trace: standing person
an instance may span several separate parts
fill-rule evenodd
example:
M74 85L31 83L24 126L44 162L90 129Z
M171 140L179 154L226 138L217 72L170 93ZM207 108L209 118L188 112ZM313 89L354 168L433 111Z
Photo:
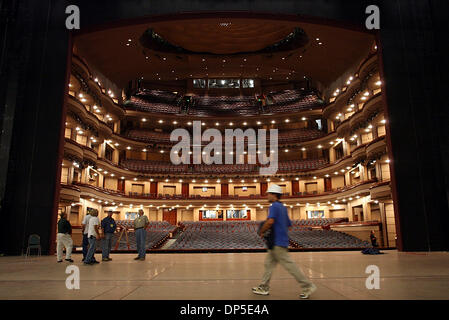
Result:
M88 235L88 228L87 228L89 220L92 216L91 217L90 212L87 212L85 216L82 221L82 234L83 232L82 249L83 257L82 261L84 261L88 251L88 244L89 246L88 238L87 233Z
M97 210L91 213L91 215L92 216L89 220L87 228L88 229L88 233L87 233L89 244L89 248L86 256L84 262L84 264L91 265L98 263L100 263L95 260L94 254L96 249L96 241L100 239L99 227L100 223L98 217L98 212Z
M377 238L376 238L374 230L371 230L370 235L370 237L371 243L373 247L378 247L377 240Z
M309 280L290 258L287 248L289 244L288 229L291 224L286 207L280 201L282 191L280 186L272 184L267 191L267 198L271 205L269 209L269 214L267 220L258 233L262 237L267 230L271 228L274 235L274 245L272 249L268 249L268 254L265 261L265 271L259 286L252 288L253 293L261 295L269 295L269 284L274 267L279 263L291 274L302 287L301 299L308 299L311 294L316 290L316 286Z
M64 246L66 249L66 256L65 260L69 262L75 262L71 259L71 255L73 246L73 241L71 237L72 232L72 228L70 223L67 219L67 213L60 213L60 219L58 222L57 245L57 261L58 263L62 262L63 248Z
M134 220L134 226L136 238L136 243L137 247L138 255L134 260L141 260L141 261L145 260L146 250L146 227L148 226L149 222L148 218L144 214L144 212L141 208L138 213L138 217Z
M116 223L114 219L112 217L113 212L112 211L108 211L107 216L101 222L101 229L102 227L104 237L102 243L102 261L110 261L112 260L109 256L111 250L112 244L112 237L114 233L116 230Z

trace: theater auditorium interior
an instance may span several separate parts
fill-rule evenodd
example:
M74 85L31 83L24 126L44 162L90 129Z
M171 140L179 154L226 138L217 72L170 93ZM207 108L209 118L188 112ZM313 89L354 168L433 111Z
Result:
M386 125L376 41L373 35L332 27L302 23L241 18L237 19L204 19L134 25L80 35L74 41L65 124L59 212L66 212L72 225L79 226L88 210L97 210L102 218L111 210L121 229L114 240L115 250L136 250L132 222L141 208L151 221L147 238L151 249L188 250L264 249L264 243L256 233L257 222L267 218L269 204L265 198L266 189L273 183L282 187L284 203L295 226L291 231L291 246L298 248L363 248L368 246L370 233L373 229L382 247L396 248L396 234L393 200L391 196L389 158L386 139ZM170 159L170 150L177 142L170 141L170 133L177 128L185 128L192 135L194 121L200 121L202 132L212 127L225 136L225 129L278 129L278 171L273 175L259 175L260 159L251 159L247 142L241 159L236 159L236 140L230 152L223 147L213 151L223 157L222 164L205 164L209 157L217 156L203 151L209 141L202 141L202 163L193 162L193 143L189 153L189 164L173 164ZM73 235L76 244L80 244L82 230L76 229ZM224 151L234 156L231 164L225 164Z
M44 206L20 204L20 195L7 189L5 209L13 210L12 202L28 213L9 220L10 229L21 229L15 244L3 246L2 252L9 257L0 257L0 282L14 279L15 273L5 274L10 263L20 265L17 276L44 282L52 277L43 268L59 273L55 256L57 224L61 213L66 213L72 228L75 264L81 267L82 221L87 214L97 211L100 221L110 212L118 225L112 239L112 261L95 266L85 278L88 289L77 293L51 287L42 293L45 299L60 299L263 299L251 294L249 288L262 276L265 242L257 233L259 224L267 219L270 206L266 197L267 189L274 183L282 188L282 201L292 222L289 232L289 249L294 259L318 285L316 299L383 299L448 298L447 248L443 238L431 239L430 230L445 221L441 212L418 234L417 229L425 214L411 214L411 204L421 200L407 198L404 193L411 181L401 179L413 164L404 159L399 130L398 106L392 97L402 94L387 86L392 61L384 57L382 37L378 31L348 24L284 14L228 13L203 13L163 15L99 24L71 32L66 56L54 62L65 74L65 84L60 86L60 122L48 124L48 131L59 132L46 149L48 162L55 164L53 193L43 195ZM231 149L223 148L205 152L209 141L202 140L199 150L201 163L194 162L194 141L188 153L189 163L173 164L170 152L177 142L169 137L174 129L185 129L193 138L195 125L202 131L215 128L224 138L226 129L241 130L278 129L278 170L273 174L261 174L260 150L252 155L245 140L245 151L237 157L236 140ZM146 229L147 267L143 279L139 278L135 232L133 222L141 208L150 221ZM270 299L297 299L297 289L286 271L277 270ZM382 290L375 292L365 290L365 267L377 263L391 278L390 282L382 281ZM13 286L9 292L0 288L0 298L37 298L38 285L30 293ZM43 256L25 256L30 234L39 234ZM360 251L373 247L370 236L373 232L382 255L364 256ZM442 277L441 283L419 280L421 272ZM401 285L396 273L414 280L413 288ZM94 282L102 273L109 283L105 288ZM39 130L47 131L43 113L38 115ZM9 161L8 170L17 170L23 160ZM223 159L223 164L205 163L218 155ZM114 282L124 278L132 283L124 287ZM429 259L428 269L420 269L423 259ZM45 188L45 178L32 189ZM186 288L181 292L172 292L181 283ZM225 163L226 153L232 157L233 163ZM39 219L32 216L44 211L49 211ZM101 256L101 242L97 242L97 255ZM270 138L267 132L267 151L269 156ZM137 284L139 280L148 281L148 286ZM32 173L37 180L45 173ZM445 206L434 201L433 208ZM15 134L15 142L25 138ZM65 278L62 270L57 278ZM39 91L42 96L52 92ZM435 167L444 165L436 160Z

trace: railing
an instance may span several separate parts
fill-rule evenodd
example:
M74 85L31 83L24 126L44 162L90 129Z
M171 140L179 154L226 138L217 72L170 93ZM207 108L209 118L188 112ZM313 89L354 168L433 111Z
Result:
M128 192L127 194L123 192L99 187L77 182L72 183L77 187L85 187L105 194L135 199L173 200L241 200L264 199L265 195L258 194L256 195L241 196L237 195L215 195L206 197L198 195L175 195L151 193L144 193ZM362 181L353 185L333 189L322 193L314 192L301 192L293 194L284 193L283 198L299 198L316 197L336 194L348 191L358 187L362 185L376 183L378 178L373 178L373 179ZM390 182L388 181L379 183L371 187L387 184ZM69 187L71 185L62 185L65 187Z

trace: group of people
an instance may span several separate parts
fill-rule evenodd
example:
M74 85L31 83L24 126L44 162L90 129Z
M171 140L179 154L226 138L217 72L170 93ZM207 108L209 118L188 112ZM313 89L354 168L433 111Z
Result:
M271 204L267 220L261 225L258 234L267 241L268 252L265 262L265 270L260 284L256 287L252 288L252 293L260 295L269 295L269 285L273 270L278 263L283 267L292 275L302 288L300 299L308 299L312 293L316 291L317 287L304 274L296 265L289 255L288 250L289 241L288 230L292 224L289 218L286 207L280 201L282 191L281 187L277 185L271 185L267 191L267 196L268 200ZM108 216L100 222L98 218L98 211L94 211L90 215L86 215L82 223L83 227L83 262L90 265L97 263L94 256L97 240L103 239L103 261L108 261L112 260L109 256L111 250L112 240L112 235L116 229L116 224L112 216L112 212L108 212ZM62 262L62 247L66 246L67 251L66 258L67 261L74 262L70 259L72 244L71 235L71 227L66 218L66 214L61 214L61 218L58 224L58 262ZM145 260L146 248L146 232L145 230L149 223L148 219L144 214L143 210L139 210L139 215L134 221L134 225L138 255L134 260ZM103 235L100 235L100 227L103 231ZM266 235L270 232L270 238Z
M95 258L95 253L97 245L97 241L102 241L102 261L111 261L110 253L112 248L112 238L117 228L116 223L112 216L112 211L107 212L107 216L100 222L97 209L85 215L82 224L82 231L83 235L82 248L83 257L82 261L87 265L93 265L99 263ZM67 213L61 213L58 223L57 244L57 263L62 262L63 252L64 246L66 250L66 255L65 260L69 262L74 262L71 257L73 247L72 232L72 228L70 223L67 219ZM144 215L144 211L140 208L138 217L134 221L134 225L138 255L134 260L145 260L146 252L146 229L149 224L148 217Z

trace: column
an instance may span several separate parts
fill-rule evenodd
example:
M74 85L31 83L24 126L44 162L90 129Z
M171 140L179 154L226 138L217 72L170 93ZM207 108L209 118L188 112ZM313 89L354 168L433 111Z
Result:
M385 204L383 203L379 203L379 207L380 211L382 226L382 245L384 246L388 246L388 244L387 221L385 211Z
M329 159L330 163L332 163L336 161L335 156L335 149L336 148L332 147L330 148L329 149Z
M70 184L74 183L73 182L74 172L74 167L72 166L71 165L68 169L67 183Z
M113 163L118 164L119 164L119 151L118 149L114 149L113 151L112 158Z
M348 144L346 140L344 140L340 143L342 143L343 153L344 157L345 156L349 155L349 148Z
M81 175L81 183L83 183L87 184L88 182L88 172L89 168L84 168L83 170L82 168Z

